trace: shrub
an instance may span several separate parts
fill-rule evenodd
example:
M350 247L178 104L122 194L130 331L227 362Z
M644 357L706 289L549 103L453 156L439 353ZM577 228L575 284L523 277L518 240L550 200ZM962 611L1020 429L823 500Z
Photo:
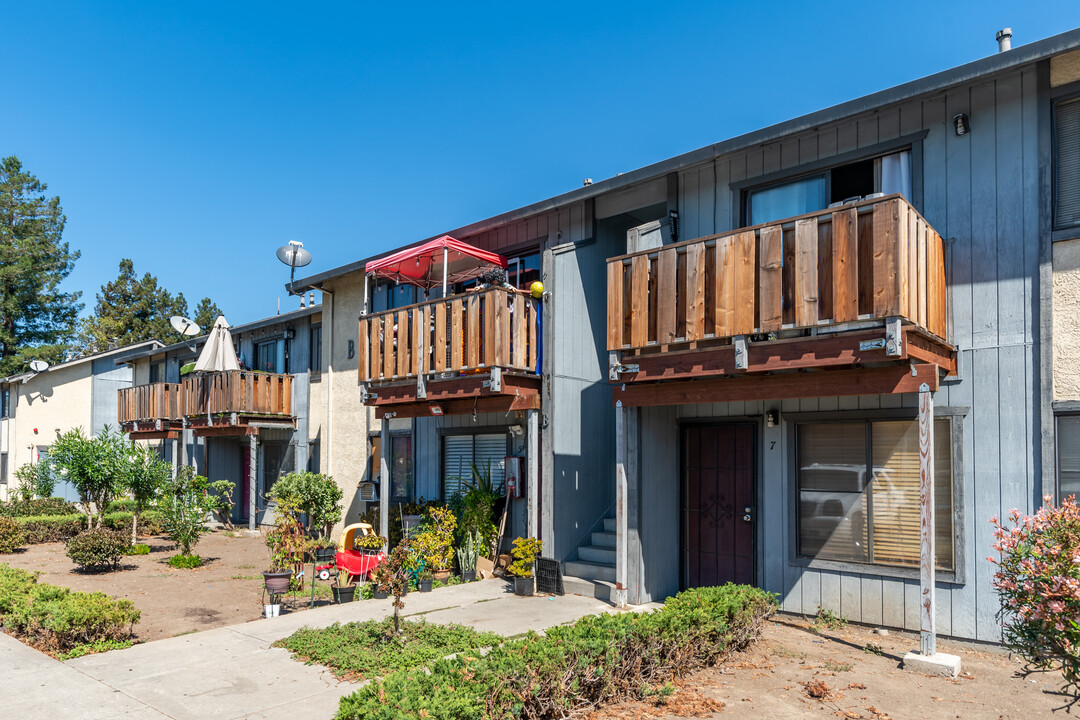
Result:
M124 550L124 554L129 556L146 555L150 553L150 549L149 545L141 544L137 544L128 547Z
M1000 560L987 559L999 566L992 583L999 592L1002 604L999 614L1002 624L1004 645L1024 659L1026 672L1060 668L1065 681L1063 689L1080 694L1080 509L1071 495L1054 508L1051 496L1045 496L1046 505L1033 516L1023 516L1016 508L1010 512L1011 526L994 519L996 541L992 547L1001 553Z
M55 486L55 480L50 463L42 462L25 464L15 471L15 477L21 482L17 490L20 500L31 500L35 498L49 498L53 493Z
M12 553L20 547L24 542L24 534L21 526L15 519L6 517L0 517L0 554Z
M202 565L202 560L200 556L192 554L179 554L169 558L168 563L169 567L187 569L198 567Z
M75 505L61 498L55 497L24 500L12 500L8 502L0 502L0 516L17 517L60 515L69 515L79 513Z
M20 517L12 518L22 526L25 544L34 544L64 541L79 534L86 526L86 515L76 513L67 515L51 515Z
M409 718L453 719L521 717L525 718L564 717L606 703L640 698L695 669L721 661L731 653L746 647L757 635L776 607L775 597L753 587L731 585L690 590L668 600L663 609L650 613L624 613L585 617L572 626L549 628L543 637L531 632L524 638L493 649L484 657L463 653L452 659L435 661L429 668L417 667L394 672L341 699L337 720Z
M518 537L514 540L512 554L515 561L507 568L513 575L524 578L532 577L536 559L542 550L542 543L539 539Z
M342 514L341 504L343 492L330 476L308 472L294 472L279 478L267 494L273 500L293 508L307 517L306 527L307 531L318 530L325 536L329 535L334 524L341 520Z
M175 478L167 478L162 485L162 491L157 507L164 530L171 540L176 543L181 555L191 555L193 549L202 535L206 532L205 519L213 504L207 493L207 479L196 474L190 466L184 466Z
M100 592L92 593L75 592L65 588L37 582L37 574L0 565L0 620L9 632L48 652L63 653L80 646L130 640L133 626L139 619L140 613L129 600L112 598Z
M94 528L84 531L66 542L67 555L81 568L91 570L114 568L119 564L125 550L129 545L125 533L107 528Z
M121 513L125 512L130 514L134 512L136 506L135 501L129 498L122 498L111 501L105 509L105 514Z
M55 473L63 476L76 487L80 495L80 501L92 525L101 526L100 516L121 489L119 480L128 446L121 434L113 433L106 427L94 437L86 437L81 428L76 428L60 435L50 449L50 459Z
M149 510L140 514L138 527L140 535L157 535L163 532L161 512ZM102 516L102 526L108 528L130 532L133 520L133 513L128 511L109 512Z

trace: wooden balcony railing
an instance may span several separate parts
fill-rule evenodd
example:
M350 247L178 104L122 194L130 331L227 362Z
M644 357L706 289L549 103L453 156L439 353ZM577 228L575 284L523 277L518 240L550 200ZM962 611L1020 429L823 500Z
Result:
M236 413L242 415L281 416L292 417L291 396L292 375L247 371L226 371L203 375L191 375L183 378L183 406L185 416L195 416Z
M491 288L479 292L455 296L382 312L360 318L358 352L360 382L367 383L403 380L436 373L472 371L498 367L504 370L535 372L539 346L537 301L526 295L503 288Z
M178 383L154 383L150 384L118 389L118 421L121 425L142 421L180 421L182 412L182 386Z
M635 351L652 347L678 349L680 344L875 319L898 317L913 323L944 342L948 340L943 239L904 198L896 195L609 259L608 263L608 350Z

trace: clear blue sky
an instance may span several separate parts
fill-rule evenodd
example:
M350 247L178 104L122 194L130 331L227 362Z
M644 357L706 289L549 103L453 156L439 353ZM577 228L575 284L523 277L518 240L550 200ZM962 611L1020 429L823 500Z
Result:
M1077 2L747 2L407 3L5 2L0 8L3 111L0 115L0 155L15 154L60 197L69 221L64 238L83 253L67 285L83 292L89 311L99 286L116 275L119 259L131 256L138 272L151 271L173 292L183 291L191 306L204 294L216 299L233 325L252 320L298 306L282 290L288 272L273 256L277 246L300 239L316 258L308 272L324 270L579 187L585 176L600 180L701 146L995 53L994 31L1012 26L1014 47L1080 26Z

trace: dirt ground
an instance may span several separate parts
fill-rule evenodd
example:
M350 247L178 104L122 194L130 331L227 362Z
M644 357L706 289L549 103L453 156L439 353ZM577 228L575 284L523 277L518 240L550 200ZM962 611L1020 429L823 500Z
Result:
M149 641L257 619L262 613L262 573L268 561L268 552L262 537L231 537L218 530L203 536L196 549L206 564L196 569L172 569L165 562L176 552L171 542L164 538L143 538L139 541L151 546L151 554L125 557L120 570L104 573L81 573L67 557L63 543L32 545L14 554L0 556L0 562L16 567L42 572L40 581L88 592L97 591L132 600L142 614L134 630L138 641ZM293 612L308 608L309 597L286 598L284 604ZM319 590L328 595L328 585L319 582ZM316 597L316 605L325 604L328 600Z
M903 720L923 718L989 719L1069 717L1079 714L1080 705L1069 714L1054 709L1063 707L1067 700L1056 693L1062 679L1058 673L1018 677L1019 662L1000 651L939 641L938 650L962 657L962 678L954 679L932 677L898 669L903 655L919 646L918 635L893 631L887 636L876 635L868 628L850 625L836 631L811 632L808 621L784 616L769 624L760 640L745 653L738 654L722 666L701 671L686 678L665 705L629 703L609 707L591 715L589 720L625 720L629 718L662 718L666 720L689 717L788 718L841 718L876 720ZM880 646L880 655L864 650L869 642Z

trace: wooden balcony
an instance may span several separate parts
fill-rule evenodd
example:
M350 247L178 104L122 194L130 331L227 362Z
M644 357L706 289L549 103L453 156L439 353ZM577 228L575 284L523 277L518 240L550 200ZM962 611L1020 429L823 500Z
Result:
M134 434L145 439L152 435L158 438L175 437L175 428L180 428L182 416L182 386L178 383L154 383L118 389L118 421L123 431Z
M358 351L359 379L365 404L379 408L379 416L391 409L398 417L474 411L538 408L539 379L536 370L540 346L538 302L530 296L502 288L492 288L478 292L459 295L377 313L359 318Z
M291 394L292 376L248 371L230 371L186 376L181 383L155 383L119 389L118 420L123 430L140 439L176 438L181 427L192 428L198 435L228 435L251 434L260 426L295 427L295 418L292 413Z
M955 373L955 350L949 343L943 239L902 196L895 195L609 259L608 264L608 348L611 354L610 380L620 383L615 398L631 404L661 404L665 395L674 402L695 402L704 392L713 401L915 391L931 372L905 376L905 369L915 363L933 365L948 373ZM775 380L777 372L821 370L846 371L847 375L802 376ZM682 388L643 388L645 383L695 382ZM722 381L744 375L738 383Z

